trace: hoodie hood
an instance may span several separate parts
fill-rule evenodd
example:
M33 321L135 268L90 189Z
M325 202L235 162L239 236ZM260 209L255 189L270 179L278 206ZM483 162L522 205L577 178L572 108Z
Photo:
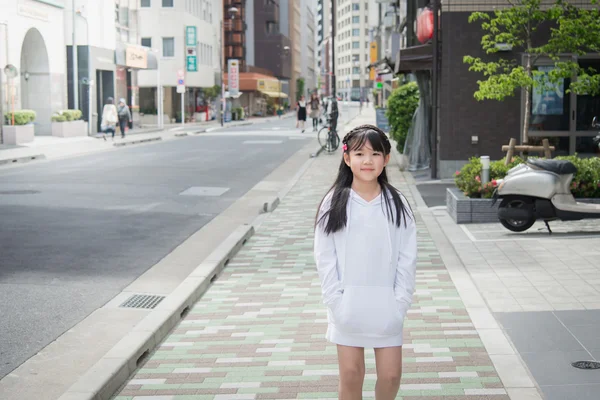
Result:
M360 196L357 192L352 189L351 188L350 196L352 201L362 206L368 207L377 205L381 205L382 199L382 195L383 191L371 201L367 201Z

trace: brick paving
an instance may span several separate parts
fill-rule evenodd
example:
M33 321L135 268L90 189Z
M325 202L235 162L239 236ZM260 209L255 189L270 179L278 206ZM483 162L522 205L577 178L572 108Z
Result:
M299 181L180 324L154 353L117 396L116 400L251 399L337 399L338 378L336 348L324 340L327 322L325 306L321 302L320 285L313 259L313 224L318 203L331 183L339 161L338 156L323 155L317 158ZM429 233L417 214L419 256L415 300L405 323L404 369L399 399L456 400L509 400L508 396L451 280ZM364 387L364 398L374 398L375 368L373 351L365 351L367 372ZM412 202L410 194L399 173L391 171L392 180Z

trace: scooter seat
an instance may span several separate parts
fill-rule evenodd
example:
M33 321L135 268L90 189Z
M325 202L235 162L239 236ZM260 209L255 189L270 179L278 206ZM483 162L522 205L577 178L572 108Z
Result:
M528 160L528 164L547 171L555 173L559 175L572 174L576 174L577 170L576 166L572 162L565 160L550 160L538 159Z

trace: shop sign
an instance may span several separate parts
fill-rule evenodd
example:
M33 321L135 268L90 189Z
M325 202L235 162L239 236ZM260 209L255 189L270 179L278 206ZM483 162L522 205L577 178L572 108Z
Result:
M235 59L228 59L228 84L230 96L234 97L238 96L239 92L239 61Z
M146 50L133 46L126 46L126 60L125 65L129 67L143 69L147 69L147 54Z

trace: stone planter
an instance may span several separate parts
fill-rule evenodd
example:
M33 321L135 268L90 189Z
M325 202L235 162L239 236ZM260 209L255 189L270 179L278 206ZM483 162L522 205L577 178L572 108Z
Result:
M492 208L493 199L475 199L467 197L457 188L448 188L446 194L446 201L447 211L452 218L457 224L476 223L493 223L498 222L497 211L501 201L500 198ZM575 199L577 202L586 203L600 204L600 199L596 198L586 198L584 199Z
M473 199L466 196L457 188L448 188L446 192L446 201L447 211L457 224L474 223L483 223L498 222L497 212L499 204L499 200L492 208L493 199Z
M70 137L87 136L87 126L85 121L81 120L76 121L52 122L52 136L65 138Z
M3 125L3 143L9 145L17 145L34 141L34 124L28 124L26 125Z

